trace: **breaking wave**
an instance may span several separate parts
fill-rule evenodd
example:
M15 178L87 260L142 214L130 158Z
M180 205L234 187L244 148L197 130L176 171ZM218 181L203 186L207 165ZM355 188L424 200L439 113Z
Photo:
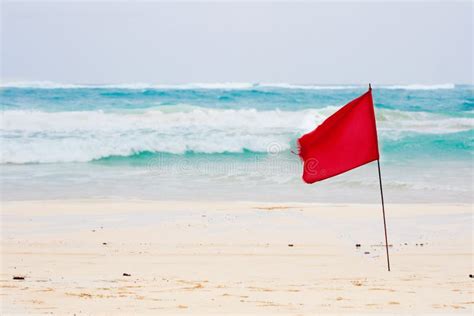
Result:
M1 163L19 163L86 162L113 156L133 156L143 152L179 154L190 152L209 154L255 152L285 152L295 146L295 141L298 136L311 130L335 111L336 107L295 111L241 109L237 110L207 108L182 105L150 110L134 111L79 111L57 112L10 110L2 112L0 127L0 134L2 141ZM454 117L424 112L407 112L384 109L377 109L378 126L382 140L399 139L415 133L434 135L469 131L473 129L474 118Z
M443 84L439 84L427 85L419 84L399 85L394 85L380 86L380 88L390 89L411 90L430 90L449 89L453 89L455 88L455 84L451 83L447 83Z

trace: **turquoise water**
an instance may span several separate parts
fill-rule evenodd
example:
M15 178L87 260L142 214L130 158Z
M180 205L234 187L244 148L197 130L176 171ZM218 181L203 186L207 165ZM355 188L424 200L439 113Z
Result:
M341 106L366 91L364 86L331 86L268 84L205 84L156 86L143 84L106 86L62 85L47 83L3 84L0 90L2 113L0 135L2 146L2 195L4 199L69 198L124 196L142 198L180 199L185 198L224 199L292 200L366 202L377 202L376 188L378 179L372 164L340 176L311 186L301 183L301 161L290 152L296 148L295 139L315 127ZM472 183L474 99L472 86L444 84L428 86L373 86L385 184L389 202L472 201Z

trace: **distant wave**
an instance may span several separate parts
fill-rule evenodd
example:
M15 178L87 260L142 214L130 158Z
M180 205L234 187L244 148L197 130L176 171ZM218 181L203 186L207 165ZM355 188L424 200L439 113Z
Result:
M427 85L420 84L400 85L393 85L381 86L378 88L390 89L411 90L428 90L449 89L453 89L455 88L455 84L451 83L447 83L443 84L439 84Z
M302 134L313 129L338 108L330 107L297 111L282 111L278 110L260 111L254 109L224 110L183 105L143 111L84 111L54 112L11 110L3 111L0 123L0 135L2 142L1 163L85 162L112 156L131 156L143 152L181 154L188 152L212 154L216 153L269 152L287 151L294 146L295 139ZM407 112L384 109L377 109L377 118L382 139L396 139L405 137L407 133L442 134L468 131L473 128L474 118L454 117L424 112Z
M180 90L207 89L233 90L237 90L261 88L301 89L314 90L332 90L355 89L364 87L365 86L347 85L300 85L285 83L256 83L234 82L212 83L198 83L176 84L160 84L138 83L108 84L95 85L93 84L72 84L58 83L47 81L34 81L32 82L9 82L0 84L0 87L7 88L23 88L46 89L82 89L86 88L99 89L129 89L133 90L154 89L158 89L169 90L173 89Z
M9 82L1 83L0 87L7 88L22 88L45 89L83 89L87 88L96 89L130 89L134 90L151 89L184 89L182 90L191 89L247 89L255 86L258 84L246 83L237 83L233 82L227 83L200 83L178 84L160 84L138 83L108 84L77 84L59 83L48 81L20 81L18 82Z
M234 82L226 83L199 83L177 84L160 84L138 83L108 84L76 84L58 83L47 81L34 81L32 82L11 82L1 83L0 87L7 88L22 88L45 89L121 89L141 90L146 89L161 89L165 90L170 89L182 90L205 89L227 89L231 90L238 89L247 89L258 86L258 84L248 83L238 83Z
M315 90L335 90L356 89L360 89L368 86L356 85L320 85L300 84L278 83L261 83L256 86L259 87L275 88L288 89L292 89Z
M13 82L1 82L0 85L1 88L23 88L28 89L26 88L33 89L68 89L87 88L91 88L95 86L91 85L70 84L62 83L58 83L47 81L15 81Z
M0 83L0 87L5 88L18 88L41 89L120 89L142 90L146 89L169 90L188 90L209 89L232 90L259 89L271 88L280 89L325 90L339 90L362 89L366 89L368 85L324 85L302 84L278 83L251 83L239 82L206 83L170 84L129 83L117 84L102 84L98 85L92 84L78 84L58 83L47 81L19 81L17 82L8 82ZM456 84L450 83L438 84L428 85L418 84L396 85L372 85L375 89L427 90L450 89L454 89Z

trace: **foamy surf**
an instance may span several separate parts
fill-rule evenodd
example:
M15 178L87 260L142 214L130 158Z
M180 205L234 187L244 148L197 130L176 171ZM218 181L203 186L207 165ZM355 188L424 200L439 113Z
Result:
M2 197L8 199L22 198L49 199L81 196L92 197L128 196L138 198L183 198L191 192L202 198L229 197L243 199L275 198L273 192L280 192L279 197L284 200L302 200L309 196L311 201L336 200L373 201L371 194L378 193L376 167L373 163L328 181L322 186L305 186L301 181L301 160L290 151L296 149L296 139L316 126L350 100L367 90L367 84L332 85L281 83L208 83L165 85L142 83L103 85L17 82L3 84L0 90L2 108L0 122L2 181ZM388 201L471 201L472 166L474 138L472 86L443 85L378 85L373 85L384 182Z
M211 154L228 153L241 153L248 151L259 153L288 151L295 146L295 141L298 136L313 129L339 108L333 107L295 111L258 111L254 109L219 109L190 106L174 107L140 111L79 111L57 112L11 110L2 112L2 119L0 123L0 133L3 143L1 163L20 163L86 162L112 156L132 156L141 152L180 154L190 152ZM382 140L399 139L416 134L432 134L437 135L470 131L473 127L474 119L454 117L424 112L406 112L394 110L377 109L377 119Z
M128 89L132 90L153 89L161 89L165 90L169 89L173 90L202 89L247 89L257 87L259 84L241 82L243 83L235 82L209 83L196 83L174 84L162 84L140 83L141 82L133 83L100 84L89 84L59 83L48 81L20 81L16 82L5 82L0 84L0 87L5 88L16 88L49 89Z
M396 85L388 85L376 86L373 88L380 88L396 90L430 90L449 89L453 89L455 88L455 84L451 83L447 83L443 84L434 84L430 85L420 84Z
M237 90L275 88L279 89L302 90L343 90L366 89L369 84L329 85L307 84L279 83L261 83L237 82L193 83L171 84L133 83L99 84L60 83L48 81L14 81L0 83L0 88L48 89L118 89L141 90L147 89L166 90ZM373 89L408 90L428 90L453 89L457 86L453 83L445 83L441 84L413 84L395 85L373 84Z

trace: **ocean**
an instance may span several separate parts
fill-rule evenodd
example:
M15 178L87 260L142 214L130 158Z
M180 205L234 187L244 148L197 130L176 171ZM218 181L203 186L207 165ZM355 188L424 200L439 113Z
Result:
M301 181L302 165L299 158L291 151L297 151L296 138L310 131L339 108L368 89L362 85L308 85L231 83L166 85L133 84L111 85L76 85L45 82L26 82L22 83L3 83L0 89L1 111L0 133L1 145L1 200L26 200L103 198L235 200L284 201L326 203L380 203L376 161L342 175L310 185ZM448 202L473 203L473 159L474 87L469 85L440 84L436 85L372 85L379 137L385 200L390 203L431 203Z

